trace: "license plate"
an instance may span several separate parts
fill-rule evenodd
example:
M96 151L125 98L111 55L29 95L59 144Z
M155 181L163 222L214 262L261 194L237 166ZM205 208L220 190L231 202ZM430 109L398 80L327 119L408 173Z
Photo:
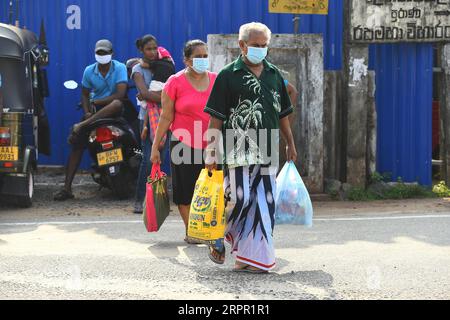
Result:
M123 161L123 157L122 150L120 149L117 149L113 150L97 154L98 162L99 166L104 166L116 163L121 162Z
M19 148L17 147L0 147L0 162L14 161L18 161Z

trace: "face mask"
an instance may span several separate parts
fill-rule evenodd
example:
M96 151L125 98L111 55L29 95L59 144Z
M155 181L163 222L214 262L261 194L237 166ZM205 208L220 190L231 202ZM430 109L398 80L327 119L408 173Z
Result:
M95 55L96 60L99 64L104 65L108 64L110 63L112 59L112 55L104 55L106 56Z
M264 48L248 47L247 59L251 62L251 63L256 65L261 63L267 56L268 52L268 47Z
M193 68L196 73L201 74L202 74L208 71L209 67L209 59L207 58L194 58L193 61Z

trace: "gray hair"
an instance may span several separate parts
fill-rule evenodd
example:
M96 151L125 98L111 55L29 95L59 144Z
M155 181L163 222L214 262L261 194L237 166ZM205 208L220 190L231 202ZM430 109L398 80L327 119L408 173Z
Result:
M268 40L268 43L270 43L272 35L272 33L270 29L265 25L261 23L253 22L251 23L245 24L241 26L239 34L239 40L245 41L245 42L249 41L251 33L254 32L259 32L263 33L267 36Z

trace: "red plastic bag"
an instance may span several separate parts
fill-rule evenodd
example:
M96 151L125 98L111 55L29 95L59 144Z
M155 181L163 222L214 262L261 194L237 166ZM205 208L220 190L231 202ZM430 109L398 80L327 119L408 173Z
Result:
M146 197L145 197L143 213L144 223L148 232L158 232L169 215L170 211L170 205L167 187L167 178L166 174L162 172L159 163L152 166L152 172L147 184Z

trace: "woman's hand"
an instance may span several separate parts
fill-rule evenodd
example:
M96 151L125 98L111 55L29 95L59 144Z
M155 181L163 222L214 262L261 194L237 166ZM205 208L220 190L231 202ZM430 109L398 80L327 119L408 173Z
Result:
M151 157L151 163L156 164L161 164L161 157L160 152L157 146L152 148Z

